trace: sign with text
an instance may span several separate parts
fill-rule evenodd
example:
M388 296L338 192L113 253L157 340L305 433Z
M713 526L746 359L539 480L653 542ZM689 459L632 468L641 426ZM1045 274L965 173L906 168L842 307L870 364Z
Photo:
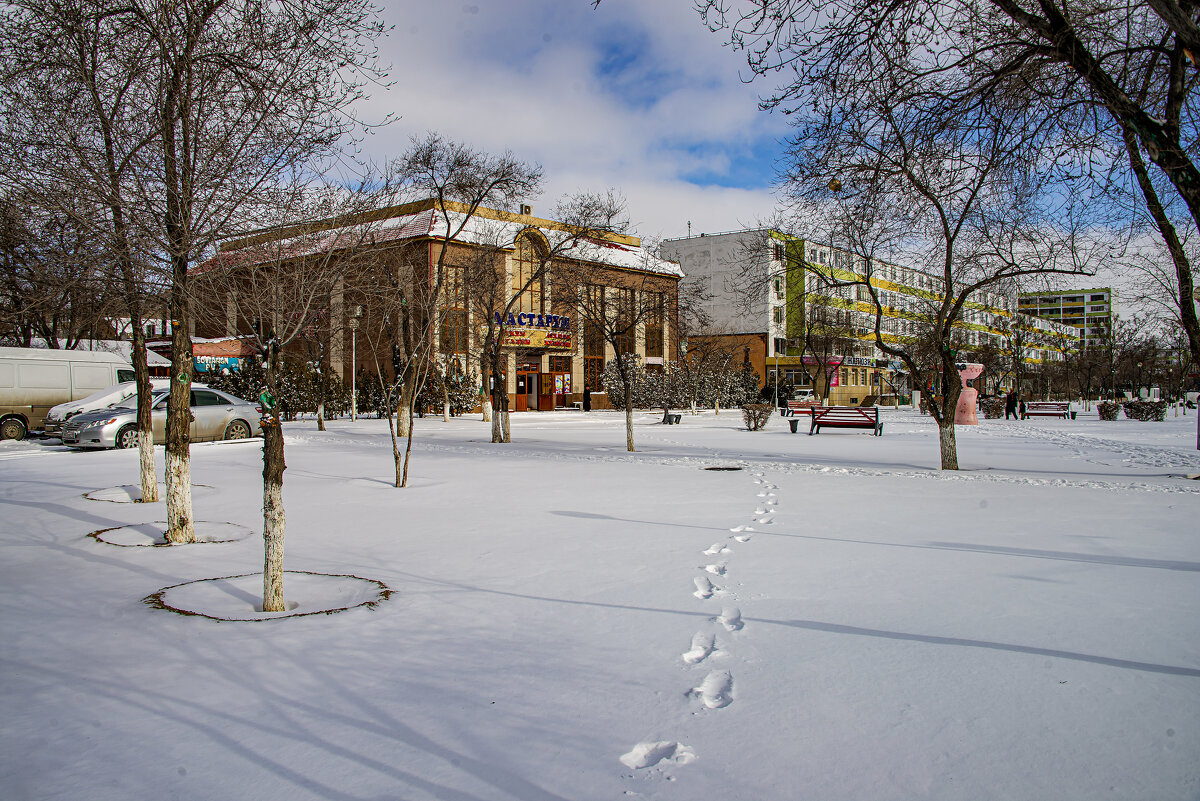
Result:
M500 347L522 347L567 350L572 348L571 318L565 316L528 313L509 314L504 326L504 334ZM501 313L495 312L495 320L498 324L502 322Z

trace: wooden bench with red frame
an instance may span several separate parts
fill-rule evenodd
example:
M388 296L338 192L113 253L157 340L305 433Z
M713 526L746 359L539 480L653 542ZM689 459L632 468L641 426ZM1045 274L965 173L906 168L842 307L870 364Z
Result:
M780 408L781 416L788 418L811 413L812 408L821 405L816 401L802 401L790 400L786 402L786 407Z
M882 423L879 418L879 407L814 406L811 411L812 419L809 434L820 433L821 427L868 429L876 436L882 436Z

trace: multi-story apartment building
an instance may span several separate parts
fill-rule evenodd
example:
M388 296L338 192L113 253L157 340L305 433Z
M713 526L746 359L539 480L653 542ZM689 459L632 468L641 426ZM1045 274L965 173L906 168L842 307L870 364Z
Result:
M875 346L875 307L866 286L837 286L866 277L865 261L826 244L791 237L772 230L752 229L663 241L661 256L679 262L688 279L706 282L716 332L745 346L753 366L768 383L776 376L792 384L809 385L815 372L824 373L827 393L834 403L856 403L872 395L905 394L907 387L902 364ZM965 356L988 345L1005 352L1017 351L1028 366L1060 358L1078 343L1079 333L1074 327L1017 313L1016 299L997 291L980 291L968 302L956 329L958 346ZM875 260L871 266L871 283L882 301L882 337L885 342L910 345L924 335L934 305L940 303L940 278L923 271Z
M1109 287L1098 288L1035 292L1023 292L1018 295L1018 308L1022 313L1076 327L1082 331L1085 347L1101 344L1111 333L1118 310L1117 291Z

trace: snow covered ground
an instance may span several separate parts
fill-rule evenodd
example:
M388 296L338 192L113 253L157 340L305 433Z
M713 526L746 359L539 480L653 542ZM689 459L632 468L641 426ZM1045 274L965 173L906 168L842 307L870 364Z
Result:
M494 446L479 418L419 420L409 489L393 489L386 426L381 420L335 421L321 434L311 420L287 426L287 569L383 581L393 594L375 608L263 621L223 622L151 608L142 600L165 587L261 569L260 458L256 441L193 446L196 518L251 535L181 547L122 547L87 535L124 526L126 545L146 540L164 506L123 503L113 487L136 483L136 452L69 452L47 441L0 444L0 797L7 799L292 799L503 801L610 799L1197 799L1200 795L1200 488L1195 416L1162 422L992 421L958 431L962 472L940 473L933 423L906 410L885 410L884 437L848 431L792 435L777 416L763 433L741 430L738 413L684 415L682 426L657 426L658 414L638 415L636 454L626 454L620 414L572 412L514 415L512 445ZM253 594L230 584L224 604L254 618ZM320 587L290 579L289 601Z

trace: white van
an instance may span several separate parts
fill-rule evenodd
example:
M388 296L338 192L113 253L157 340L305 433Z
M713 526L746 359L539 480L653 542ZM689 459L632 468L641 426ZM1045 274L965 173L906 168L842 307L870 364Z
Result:
M22 439L28 432L42 429L47 412L55 405L84 398L100 390L134 380L132 365L120 355L102 351L61 350L0 347L0 439Z
M59 404L50 409L44 418L43 432L47 436L60 436L64 422L74 416L86 412L96 411L114 406L137 394L136 382L125 382L99 391L80 400ZM169 379L150 379L151 389L165 389L169 387Z

